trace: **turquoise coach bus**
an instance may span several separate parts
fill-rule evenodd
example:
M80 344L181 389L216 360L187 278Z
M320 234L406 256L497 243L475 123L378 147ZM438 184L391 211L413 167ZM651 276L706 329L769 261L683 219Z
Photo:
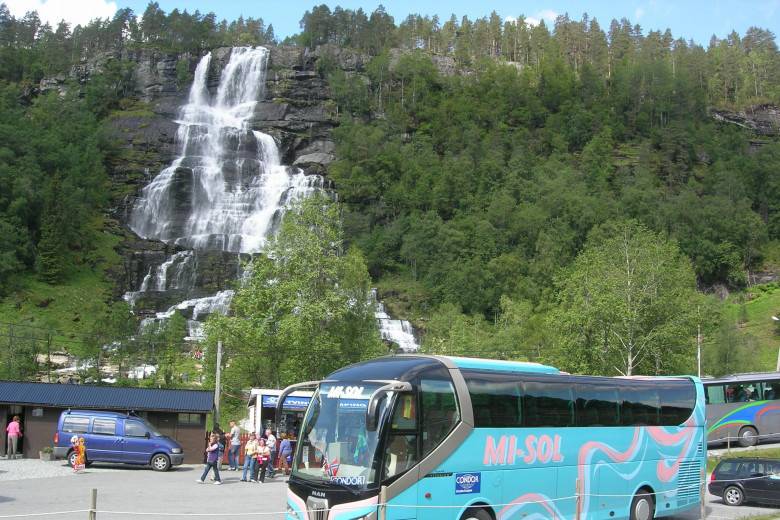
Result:
M326 378L285 388L279 403L291 392L302 387L316 388L301 427L288 486L287 520L474 520L533 519L648 519L669 515L700 504L700 482L705 468L704 401L701 382L695 377L616 378L569 375L549 366L532 363L411 354L376 359L342 368Z

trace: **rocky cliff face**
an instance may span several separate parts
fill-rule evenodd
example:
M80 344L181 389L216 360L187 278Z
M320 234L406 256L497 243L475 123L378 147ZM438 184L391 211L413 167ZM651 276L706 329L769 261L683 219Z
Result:
M120 250L124 263L108 274L115 280L115 298L137 289L147 275L179 249L158 241L140 239L127 228L130 211L140 190L177 156L176 139L178 110L186 101L194 70L202 55L178 55L141 51L132 53L108 54L73 69L69 75L46 79L40 83L40 91L65 89L70 81L85 82L90 75L101 71L107 60L121 58L135 62L133 77L134 89L133 98L110 116L106 124L108 134L116 144L116 153L109 156L109 171L112 181L112 216L118 225L111 227L124 235ZM317 72L317 63L323 51L308 52L298 47L271 47L265 89L265 99L258 103L252 121L253 129L272 135L279 146L282 163L298 166L308 173L325 173L326 166L335 159L332 131L337 124L337 112L325 80ZM216 251L197 253L197 279L189 296L198 297L224 290L236 276L242 262L239 255ZM222 71L230 56L230 48L213 49L207 84L209 90L216 89ZM338 65L351 72L362 71L366 59L362 55L329 49ZM143 317L172 303L178 296L172 291L164 296L172 301L157 301L147 295L136 301L136 308Z
M765 137L772 137L780 135L780 108L774 105L767 104L753 106L741 111L711 110L711 114L714 119L726 123L735 124L751 131L758 136Z

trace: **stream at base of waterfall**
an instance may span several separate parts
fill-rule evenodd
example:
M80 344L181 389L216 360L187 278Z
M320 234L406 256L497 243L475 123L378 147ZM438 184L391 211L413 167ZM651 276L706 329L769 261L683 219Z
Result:
M188 319L188 341L203 338L202 322L211 313L227 313L233 296L232 289L205 296L195 294L199 254L211 251L234 253L237 257L236 279L242 277L240 256L261 252L267 241L277 230L284 212L298 200L326 189L325 179L318 175L307 175L297 168L281 164L279 150L272 136L249 127L256 103L263 98L269 52L263 47L234 47L221 73L215 93L209 92L208 81L212 63L212 53L204 55L196 68L187 103L180 108L176 139L179 156L143 189L132 210L129 226L139 237L161 241L181 249L159 265L150 267L138 288L123 295L131 306L146 295L171 291L184 296L183 300L142 320L141 329L161 323L179 310ZM418 347L410 322L390 318L373 290L375 314L383 341L397 344L403 351L415 351Z

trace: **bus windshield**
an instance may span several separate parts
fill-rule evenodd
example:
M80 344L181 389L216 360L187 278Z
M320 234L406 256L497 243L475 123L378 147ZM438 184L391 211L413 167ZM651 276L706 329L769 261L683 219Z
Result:
M374 461L379 435L379 431L366 431L366 412L371 394L380 385L360 384L329 383L322 385L313 397L302 426L300 441L301 445L296 451L296 459L293 465L293 475L308 481L340 484L359 489L375 483L379 477ZM388 399L382 399L379 408L379 425L386 410Z

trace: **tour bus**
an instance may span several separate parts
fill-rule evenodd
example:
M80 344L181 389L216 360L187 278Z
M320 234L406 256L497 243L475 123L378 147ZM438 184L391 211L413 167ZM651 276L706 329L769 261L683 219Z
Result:
M707 435L708 444L737 443L743 446L752 446L761 441L780 437L780 371L769 373L745 373L703 380L706 403Z
M701 503L700 488L705 469L704 404L702 383L695 377L616 378L567 375L550 366L532 363L410 354L375 359L339 369L324 380L303 383L286 388L278 401L282 404L287 394L304 386L316 389L303 421L288 487L286 520L501 520L510 518L607 519L627 518L644 520L670 515Z

